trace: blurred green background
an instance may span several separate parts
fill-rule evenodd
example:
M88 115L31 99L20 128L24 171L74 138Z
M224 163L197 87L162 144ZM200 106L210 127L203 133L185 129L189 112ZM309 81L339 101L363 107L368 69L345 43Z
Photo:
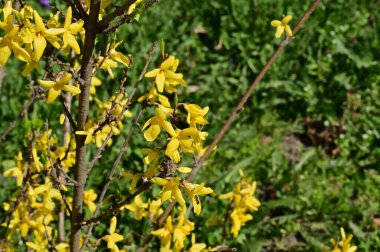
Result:
M258 183L257 198L263 203L258 212L253 213L254 219L243 227L237 238L228 237L227 244L242 251L320 251L325 246L329 246L331 238L339 239L339 227L354 235L353 243L359 247L359 251L380 251L380 245L380 73L380 1L324 0L271 68L216 151L194 181L205 182L219 194L231 191L239 178L237 170L241 169ZM125 42L119 49L134 56L134 63L129 73L132 84L145 62L146 56L153 41L165 40L165 50L180 59L180 70L190 86L182 90L180 100L210 107L207 129L210 141L222 126L229 114L281 41L274 37L275 30L269 23L274 19L281 19L283 14L293 15L292 28L313 1L295 0L208 0L162 0L140 16L140 21L119 28L117 37ZM2 75L0 90L0 133L4 130L18 113L30 92L26 80L19 75L20 63L15 60L8 62ZM44 115L48 116L50 121L57 120L61 109L58 103L48 107L41 100L29 110L28 117L31 121L18 123L1 147L0 162L2 170L10 167L14 156L28 144L24 137L31 128L43 130ZM204 197L201 217L191 217L196 223L196 238L212 246L221 244L222 218L228 205L215 197ZM148 147L138 136L123 161L122 168L142 171L140 147ZM131 215L125 215L120 222L132 223L136 228L125 228L124 233L132 245L126 248L135 249L140 241L139 235L145 233L149 224L131 220ZM97 167L89 185L98 186L118 151L116 147L107 151ZM4 202L14 187L13 182L1 176L0 202ZM103 82L101 94L106 97L116 89L118 82L101 75ZM127 195L128 187L122 183L113 183L110 191ZM214 213L221 219L220 225L211 225L208 221ZM105 223L95 233L99 238L109 224ZM141 88L140 94L149 89L147 81ZM154 63L159 64L159 52ZM121 76L121 71L116 74L116 80ZM122 143L120 138L115 145Z

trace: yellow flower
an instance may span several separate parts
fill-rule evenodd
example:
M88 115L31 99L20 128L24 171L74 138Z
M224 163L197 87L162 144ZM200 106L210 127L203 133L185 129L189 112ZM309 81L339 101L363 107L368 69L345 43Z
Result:
M84 200L83 198L84 203L88 206L91 213L94 213L96 209L96 204L94 203L95 199L96 201L97 195L93 189L89 189L84 192Z
M80 54L80 48L78 43L74 35L75 35L80 31L84 24L83 20L79 20L77 21L78 22L72 23L72 10L70 6L67 9L65 17L64 27L65 31L62 36L63 36L63 42L62 49L64 49L69 46L70 47L74 50L76 54Z
M7 2L6 6L3 10L4 16L4 22L0 22L0 29L3 29L5 32L5 36L2 38L0 38L0 66L5 65L12 52L13 52L18 59L25 62L29 62L31 60L31 56L29 54L25 49L21 47L20 43L20 38L18 37L19 27L15 25L14 26L13 17L11 14L12 8L11 9L11 3ZM9 4L10 3L10 6L9 8Z
M160 68L155 69L146 73L144 77L151 78L155 78L156 85L159 92L163 92L165 86L165 82L168 81L168 82L172 82L172 84L179 83L183 85L187 85L186 84L183 80L183 75L180 73L175 73L176 70L179 63L178 59L177 58L176 60L174 56L169 56L165 61L161 63Z
M16 166L4 171L3 175L6 177L16 177L17 185L17 186L21 186L23 181L23 176L25 168L25 163L24 165L23 160L21 152L15 158L16 162Z
M357 250L357 246L351 246L350 243L353 237L353 235L351 234L347 237L344 229L341 226L340 230L341 236L341 240L339 241L332 240L334 246L332 250L329 251L332 252L354 252Z
M181 251L184 247L184 243L187 239L186 236L190 234L194 229L194 223L190 221L186 218L186 208L182 208L179 215L177 219L177 225L173 224L172 216L170 216L166 219L165 226L160 229L150 232L155 236L160 237L161 245L161 251L172 251L170 249L172 240L174 242L174 246L173 251Z
M38 83L42 86L46 88L49 88L48 98L47 99L47 103L52 103L58 96L61 92L61 90L63 90L71 93L74 95L81 93L81 90L77 87L72 85L68 85L69 81L72 79L72 75L70 73L64 72L58 76L56 81L52 81L38 80Z
M236 238L242 226L244 226L246 222L250 221L253 217L249 214L246 214L246 210L244 209L239 208L235 208L231 214L230 216L233 222L232 228L231 229L231 233L233 233L233 236Z
M115 233L117 223L117 219L115 216L111 219L109 231L109 235L102 237L103 240L107 242L107 248L113 251L119 251L118 246L117 247L116 243L122 241L124 237L121 235L117 233Z
M167 113L168 115L172 109L167 109L162 106L158 106L155 111L155 116L149 119L145 124L142 129L142 131L145 130L144 135L145 139L150 142L155 140L160 133L161 131L161 127L165 129L169 134L174 135L175 135L175 131L173 127L170 122L166 121L167 117Z
M126 66L126 67L130 67L131 62L130 61L130 55L128 55L128 57L119 52L116 51L116 48L124 41L120 41L117 43L112 43L110 46L109 54L109 58L118 62Z
M166 200L173 199L177 200L178 202L181 206L185 206L185 200L184 200L180 189L179 188L180 182L180 178L178 177L172 178L169 180L162 178L156 177L151 179L151 183L157 184L163 186L163 188L160 194L162 202L162 203L166 201Z
M189 249L188 252L200 252L202 251L207 247L205 243L196 243L195 239L195 235L193 232L191 239L192 245Z
M185 192L192 200L194 208L194 213L198 215L200 214L201 210L201 203L199 197L199 195L203 195L210 194L214 191L209 187L204 187L204 183L199 184L201 185L195 184L193 184L186 181L184 181L184 190Z
M187 119L187 123L195 127L195 123L196 124L204 125L209 123L208 122L204 117L208 112L209 111L209 107L208 106L202 109L201 107L195 104L184 104L184 107L187 112L188 112Z
M126 205L123 207L135 213L135 218L136 220L140 220L144 217L148 215L147 208L148 210L148 203L144 203L141 199L141 197L142 196L138 195L134 198L134 203Z
M64 33L66 29L60 28L56 28L46 29L45 25L44 25L43 21L37 12L38 11L34 11L35 28L34 33L33 43L34 51L34 61L39 61L42 56L47 44L46 41L47 39L55 48L59 48L60 46L58 42L58 38L55 36Z
M147 94L144 95L138 98L138 102L141 102L147 99L150 105L154 105L156 97L157 97L162 106L169 108L171 107L169 100L166 96L159 94L154 86L152 86Z
M131 184L129 188L130 191L134 190L136 188L137 182L141 179L142 175L139 173L133 174L128 172L124 172L123 176L127 179L132 180Z
M178 163L181 159L180 154L178 150L179 147L181 147L182 152L186 152L190 153L194 152L194 144L203 141L208 136L207 132L201 132L196 129L196 128L191 127L181 130L177 129L174 133L169 133L172 135L165 151L165 155L169 157L173 160L174 163Z
M283 34L284 30L288 36L292 36L292 31L289 25L287 24L291 21L292 17L293 16L285 16L281 21L277 20L273 20L271 23L271 24L273 27L277 27L276 34L275 32L275 37L278 38Z

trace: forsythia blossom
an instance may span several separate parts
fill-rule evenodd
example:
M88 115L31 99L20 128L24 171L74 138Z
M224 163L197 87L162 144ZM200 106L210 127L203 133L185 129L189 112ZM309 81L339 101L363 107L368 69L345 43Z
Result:
M284 31L285 31L288 36L292 36L292 31L289 25L287 24L291 21L292 17L293 16L285 16L281 21L279 20L273 20L271 23L272 26L277 28L276 30L275 37L278 38L282 35Z
M344 229L341 226L340 230L341 236L341 240L339 241L332 239L333 248L326 251L333 252L354 252L357 250L357 246L352 246L350 243L353 237L353 235L351 234L347 237Z

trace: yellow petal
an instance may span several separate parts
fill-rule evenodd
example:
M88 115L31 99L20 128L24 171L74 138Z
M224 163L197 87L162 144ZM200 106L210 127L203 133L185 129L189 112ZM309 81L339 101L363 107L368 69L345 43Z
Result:
M44 31L45 36L46 35L55 36L61 34L65 32L65 29L63 28L51 28L49 29Z
M186 202L185 201L182 196L182 194L179 188L178 187L174 187L173 190L173 196L178 202L181 206L184 206Z
M115 232L117 223L117 219L114 215L114 217L112 217L110 224L110 231L109 229L110 234L113 234Z
M168 144L166 149L165 154L166 155L169 157L173 160L175 159L175 152L179 151L178 150L179 144L179 140L177 138L173 138Z
M162 203L163 202L164 202L169 199L171 198L172 192L172 191L167 190L169 191L164 191L161 196Z
M160 126L156 125L152 125L144 132L144 136L147 141L151 142L155 140L160 133L161 129L160 131Z
M75 38L76 37L70 34L68 34L68 43L73 50L74 50L76 54L80 54L80 48L78 43Z
M38 11L34 11L34 18L36 30L37 32L44 31L46 29L42 19L37 12Z
M277 38L281 37L281 35L282 35L284 31L284 27L281 25L282 26L278 26L276 31L275 36Z
M201 212L201 204L198 196L196 196L192 198L193 205L194 209L194 213L197 215L199 215Z
M182 173L190 173L192 170L192 168L186 167L178 167L177 170Z
M169 181L165 179L157 177L155 177L151 179L151 182L155 184L162 185L160 186L165 186Z
M159 92L163 92L164 88L165 78L165 76L163 72L159 72L156 77L156 81L157 89Z
M162 69L166 69L172 66L173 66L175 58L174 56L170 56L163 62L162 63L160 67Z
M81 90L79 88L72 85L64 85L62 89L67 92L69 92L74 95L80 94L81 92Z
M130 59L121 53L119 52L112 54L113 59L121 63L127 67L131 66L130 65Z
M49 91L47 101L48 104L52 103L59 95L61 92L61 90L60 89L56 89L53 87L49 89Z
M273 27L277 27L281 25L283 23L281 21L277 20L273 20L271 23L271 24Z
M11 49L7 46L2 46L4 47L0 47L0 66L1 66L5 65L7 61L11 54Z
M46 40L41 34L37 34L33 44L34 48L34 59L35 61L39 61L43 54L47 44Z
M52 88L55 84L56 86L56 82L54 81L38 80L36 81L42 86L46 88Z
M282 19L282 23L287 24L291 21L292 17L293 16L287 16Z
M18 44L14 42L12 42L12 49L16 57L20 60L25 62L29 62L31 59L31 58L28 52L24 49Z
M160 69L154 69L154 70L147 72L145 75L146 78L151 78L156 77L156 76L160 71Z
M76 22L71 24L69 27L69 30L71 34L75 34L74 35L78 33L83 26L84 25L84 21L82 20L80 20Z
M65 17L64 28L69 29L70 25L72 21L72 10L70 5L67 9Z
M285 28L285 30L288 36L292 36L292 31L290 27L291 26L286 25Z

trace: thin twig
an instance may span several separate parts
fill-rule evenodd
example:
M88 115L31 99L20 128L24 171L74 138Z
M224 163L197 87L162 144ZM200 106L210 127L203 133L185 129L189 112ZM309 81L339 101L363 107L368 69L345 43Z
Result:
M26 102L16 117L10 124L8 127L0 137L0 143L2 143L2 142L10 132L16 125L17 123L20 119L27 111L36 100L41 97L42 94L41 93L38 86L33 89L33 94L31 98Z

